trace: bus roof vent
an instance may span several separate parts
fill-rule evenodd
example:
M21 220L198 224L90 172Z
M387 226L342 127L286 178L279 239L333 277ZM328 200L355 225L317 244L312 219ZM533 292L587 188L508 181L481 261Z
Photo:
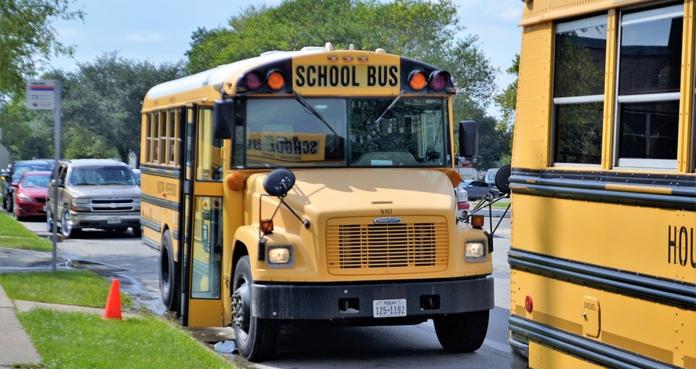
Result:
M326 50L325 47L310 46L306 46L302 48L301 47L301 51L324 51Z
M350 43L348 49L351 50L355 50L355 45L352 43Z
M334 48L331 42L326 42L325 44L325 48L327 51L331 51L335 49Z
M386 53L385 49L381 48L378 48L374 51L377 53Z

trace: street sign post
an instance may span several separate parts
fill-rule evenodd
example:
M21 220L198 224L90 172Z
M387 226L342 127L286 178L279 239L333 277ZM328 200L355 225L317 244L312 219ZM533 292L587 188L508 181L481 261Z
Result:
M61 110L61 88L60 81L56 80L31 80L27 82L26 101L27 108L31 110L53 110L55 123L54 126L54 157L55 163L53 171L53 178L52 183L53 187L52 234L52 271L56 271L57 255L57 225L58 205L57 201L58 195L58 188L57 183L60 155Z

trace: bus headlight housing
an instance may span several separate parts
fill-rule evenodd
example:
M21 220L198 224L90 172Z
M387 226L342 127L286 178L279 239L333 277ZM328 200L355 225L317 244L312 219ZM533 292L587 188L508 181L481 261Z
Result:
M291 266L293 259L292 245L269 245L267 251L267 259L268 263L272 266Z
M465 257L467 261L481 261L485 259L485 243L482 241L470 241L466 242L465 249Z

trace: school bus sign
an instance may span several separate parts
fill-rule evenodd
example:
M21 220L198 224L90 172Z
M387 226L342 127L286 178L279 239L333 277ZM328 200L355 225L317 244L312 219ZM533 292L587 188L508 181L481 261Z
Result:
M339 91L345 92L345 88L352 89L356 93L367 96L390 95L398 94L400 90L401 79L400 72L400 58L396 55L355 52L349 55L343 54L328 55L323 54L307 56L295 59L292 66L293 78L293 89L301 94L318 95L326 95L335 94Z

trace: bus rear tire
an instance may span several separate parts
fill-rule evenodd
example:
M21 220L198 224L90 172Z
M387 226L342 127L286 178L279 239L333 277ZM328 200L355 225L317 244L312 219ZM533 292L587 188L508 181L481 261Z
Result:
M239 259L236 265L234 272L232 294L233 315L232 324L238 348L241 355L246 359L253 362L258 362L268 358L274 353L276 340L278 333L278 322L273 320L258 318L251 316L251 308L253 289L253 282L250 264L248 256L244 256Z
M448 315L434 318L434 323L435 329L438 339L445 351L457 353L466 353L473 352L480 348L485 338L488 326L489 318L489 311L485 310L458 314Z
M163 303L169 311L178 311L180 296L180 275L175 261L174 260L173 249L169 230L165 230L162 236L162 241L160 247L160 273L159 284Z

